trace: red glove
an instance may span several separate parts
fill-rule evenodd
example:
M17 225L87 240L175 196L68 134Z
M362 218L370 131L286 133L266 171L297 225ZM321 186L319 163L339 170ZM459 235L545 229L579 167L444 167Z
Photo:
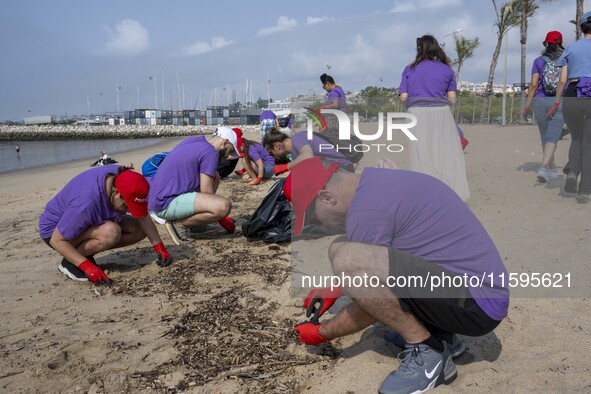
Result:
M552 119L555 113L558 109L560 105L560 103L556 103L556 101L551 108L548 111L546 115L546 116L548 119Z
M100 268L91 262L87 259L78 266L86 275L91 282L97 284L104 284L111 287L112 282Z
M521 114L524 119L526 119L530 111L530 106L528 106L526 105L522 110Z
M219 221L218 222L227 232L231 234L232 233L235 231L235 223L233 219L229 216Z
M255 180L250 182L249 184L252 185L257 185L262 181L263 177L259 177Z
M276 164L274 168L274 174L277 175L289 171L288 164Z
M157 264L162 267L166 267L172 264L173 260L172 256L169 254L165 247L163 243L160 243L156 245L155 244L154 249L157 254Z
M310 317L314 313L313 321L318 319L320 317L335 303L337 299L344 295L341 289L336 287L332 290L329 288L314 289L310 291L308 295L304 300L304 308L306 308L306 317ZM318 307L315 304L320 303Z
M300 335L300 342L310 345L318 345L325 342L330 341L319 334L319 329L322 325L309 322L305 322L298 325L293 330Z

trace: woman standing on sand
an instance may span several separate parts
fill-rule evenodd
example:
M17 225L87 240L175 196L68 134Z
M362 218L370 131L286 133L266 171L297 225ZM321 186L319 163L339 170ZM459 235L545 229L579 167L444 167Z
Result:
M414 62L406 67L403 72L399 91L401 99L405 104L409 112L417 116L417 124L412 130L413 134L417 137L418 141L410 141L409 150L412 170L430 175L441 180L454 190L465 203L470 196L466 175L465 164L456 124L449 106L456 103L456 81L454 72L449 65L450 61L436 39L429 34L416 39L416 48L417 54Z
M319 109L336 109L342 111L346 111L346 96L344 91L341 86L337 85L334 80L333 77L324 73L320 77L323 89L325 89L328 93L325 104L319 107ZM324 116L330 129L338 129L338 121L337 117L331 114L325 114Z
M537 177L540 182L546 182L557 177L557 170L554 161L554 155L564 122L561 108L558 109L553 118L549 119L545 115L552 106L554 101L556 84L552 86L548 78L550 67L557 67L556 62L564 50L562 44L563 40L561 32L556 31L552 31L547 33L546 37L543 44L545 48L541 56L534 60L532 70L531 81L528 90L527 102L522 112L524 119L530 111L532 103L541 138L543 153L542 165L537 173ZM545 86L544 82L545 78L549 86ZM547 70L545 75L543 70Z

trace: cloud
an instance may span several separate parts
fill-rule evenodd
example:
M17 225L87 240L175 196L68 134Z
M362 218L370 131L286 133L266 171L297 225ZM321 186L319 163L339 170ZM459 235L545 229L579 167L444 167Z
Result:
M291 19L285 16L279 16L276 26L266 27L261 28L258 32L256 36L263 36L277 32L287 30L292 28L298 25L298 23L295 19Z
M211 40L211 44L203 41L197 41L191 45L183 48L181 52L182 55L189 56L197 55L211 51L217 49L224 47L233 43L233 41L227 40L225 37L215 36Z
M427 9L432 8L437 8L460 5L462 1L460 0L394 0L393 8L389 11L393 13L404 12L409 12Z
M329 17L322 17L308 16L306 20L308 25L317 24L317 23L334 21L336 19Z
M138 21L131 19L124 19L112 29L108 26L104 27L110 37L108 42L102 47L96 50L96 53L104 55L135 55L148 49L151 45L148 32Z

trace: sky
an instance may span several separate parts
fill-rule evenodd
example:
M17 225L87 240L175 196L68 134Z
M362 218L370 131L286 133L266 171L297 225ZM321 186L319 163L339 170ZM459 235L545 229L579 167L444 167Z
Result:
M245 102L246 86L249 79L253 97L266 99L269 90L272 100L282 100L297 94L322 93L319 75L327 71L347 92L370 86L399 87L402 69L414 60L416 37L431 33L443 44L449 58L455 58L452 32L462 28L459 34L469 39L479 36L481 43L473 57L464 63L460 79L473 82L486 82L496 39L494 9L490 0L377 0L369 1L303 0L288 2L267 1L111 0L90 1L70 0L6 0L0 15L0 51L1 55L0 92L0 120L16 120L27 116L52 114L58 116L117 111L117 95L120 111L149 107L179 109L179 105L186 109L216 104L226 105L229 99ZM575 0L559 0L552 4L544 4L530 21L527 49L527 72L528 80L533 60L543 50L542 43L547 32L553 30L562 31L566 45L575 40L574 25L568 22L575 16ZM507 83L520 82L519 28L509 32L507 56ZM503 81L503 48L495 76L495 84ZM585 11L591 6L586 0Z

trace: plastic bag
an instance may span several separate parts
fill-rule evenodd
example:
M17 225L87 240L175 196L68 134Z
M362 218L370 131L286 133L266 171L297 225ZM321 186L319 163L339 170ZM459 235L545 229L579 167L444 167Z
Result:
M272 186L257 209L249 220L242 225L242 232L244 236L250 239L260 239L266 242L283 242L291 240L292 232L292 225L294 218L291 205L287 200L283 192L283 186L286 179L280 179Z

